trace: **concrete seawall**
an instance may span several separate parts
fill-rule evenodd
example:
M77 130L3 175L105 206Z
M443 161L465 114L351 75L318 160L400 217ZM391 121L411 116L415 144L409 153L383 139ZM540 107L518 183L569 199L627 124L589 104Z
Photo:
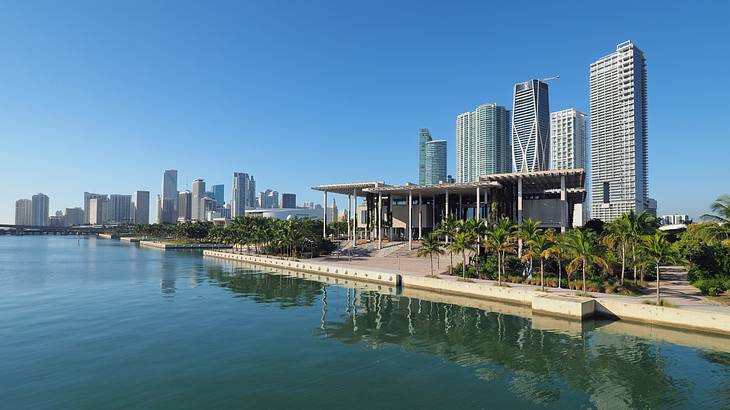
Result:
M728 313L712 312L656 306L641 303L640 299L604 297L593 298L542 292L538 290L521 287L497 286L491 283L462 281L456 280L452 277L434 278L405 273L388 273L364 269L357 267L300 261L232 253L223 251L205 250L203 255L269 267L299 271L322 275L383 284L403 288L406 293L412 290L421 290L439 294L481 300L492 300L524 307L534 313L580 321L597 316L639 322L668 327L730 335L730 307Z
M228 245L217 244L199 243L172 243L157 241L139 241L140 246L151 247L166 250L170 249L171 250L183 250L187 249L192 250L215 249L229 249L232 247Z

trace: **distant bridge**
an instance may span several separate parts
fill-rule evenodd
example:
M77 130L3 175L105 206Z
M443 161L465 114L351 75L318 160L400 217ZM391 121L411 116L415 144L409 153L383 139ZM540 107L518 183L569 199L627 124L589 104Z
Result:
M0 235L6 234L13 235L40 235L44 234L57 235L94 235L100 233L130 233L132 228L128 226L119 226L115 225L101 226L90 225L68 226L38 226L26 225L0 224Z

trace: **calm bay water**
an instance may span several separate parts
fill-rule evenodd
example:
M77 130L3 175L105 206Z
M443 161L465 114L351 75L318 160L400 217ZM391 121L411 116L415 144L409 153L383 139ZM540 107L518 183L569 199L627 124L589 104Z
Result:
M647 340L631 335L605 331L601 324L576 332L540 330L527 318L359 289L353 289L271 273L202 257L200 253L162 252L113 241L70 237L4 237L0 237L0 407L10 409L31 408L379 408L622 408L627 407L730 408L730 354Z

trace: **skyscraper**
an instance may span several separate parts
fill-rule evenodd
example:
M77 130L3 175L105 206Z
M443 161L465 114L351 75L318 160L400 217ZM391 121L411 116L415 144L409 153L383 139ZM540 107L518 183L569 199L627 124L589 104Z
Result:
M84 222L87 224L91 223L90 222L90 200L96 198L106 198L106 195L94 193L84 192Z
M203 178L198 178L193 181L192 186L191 211L191 221L204 221L205 219L204 210L202 206L202 201L205 196L205 182Z
M111 194L109 199L110 211L110 217L109 222L115 224L127 224L132 222L132 195L116 194Z
M433 140L425 143L425 175L424 184L437 184L440 182L446 182L447 174L446 166L447 156L447 142L444 140Z
M89 214L90 212L89 223L93 225L99 225L107 223L109 221L110 210L109 199L105 197L99 198L92 198L90 201Z
M85 221L84 212L82 208L78 207L72 208L65 208L64 221L66 226L71 226L82 225Z
M514 84L512 123L512 146L513 168L514 172L527 172L545 170L549 169L550 141L550 114L549 107L548 86L545 82L538 80L530 80L525 82Z
M15 225L24 225L28 226L33 224L32 217L32 200L28 199L20 199L16 201L15 208Z
M178 215L177 222L187 222L191 221L192 213L191 205L192 201L192 195L191 191L188 190L179 192L178 199Z
M512 167L510 141L510 133L509 110L494 103L479 105L474 111L461 114L457 117L456 132L456 168L457 182L469 182L476 181L482 175L511 172Z
M618 44L615 52L601 58L590 65L591 164L591 197L592 217L608 222L625 212L633 210L639 214L654 205L648 196L648 169L647 96L646 64L643 52L631 42Z
M177 170L170 170L165 170L163 175L161 205L162 208L159 213L161 216L161 222L175 223L177 212L177 179L178 175Z
M419 184L425 184L426 178L426 144L433 140L429 129L425 128L419 129Z
M587 148L586 115L573 108L551 113L550 142L551 155L550 158L550 169L572 169L579 168L586 169L587 165Z
M231 215L233 219L239 216L245 216L245 210L249 202L247 198L249 191L249 176L247 173L239 172L234 172L233 177L232 191L231 208Z
M247 207L252 208L252 209L257 207L256 188L256 183L252 174L249 177L247 199Z
M36 226L48 226L49 208L49 197L41 193L32 196L31 203L32 208L31 215L31 225Z
M225 204L224 197L224 185L222 184L219 184L211 186L212 198L216 201L217 205L217 206L221 207Z
M282 193L281 196L281 208L296 208L296 194L290 193Z
M132 198L133 204L133 214L132 212L133 223L138 224L149 224L149 203L150 191L135 191Z

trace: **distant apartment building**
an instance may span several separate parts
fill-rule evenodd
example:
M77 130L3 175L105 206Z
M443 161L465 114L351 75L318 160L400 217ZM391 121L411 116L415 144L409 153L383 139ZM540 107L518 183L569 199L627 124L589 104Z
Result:
M587 144L586 115L572 108L551 113L550 138L550 148L551 152L550 159L550 169L572 169L579 168L586 169L587 163Z
M66 226L65 221L65 217L62 210L57 210L54 215L49 216L48 221L49 219L49 226L54 227L62 227Z
M218 184L216 185L212 185L211 188L211 198L212 198L216 201L217 205L222 207L225 203L224 192L224 185L222 184Z
M15 225L24 225L28 226L33 224L32 215L32 199L18 199L15 204Z
M31 201L32 210L31 213L31 225L36 226L48 226L49 222L49 197L41 193L32 196Z
M191 210L191 221L205 221L205 215L203 211L202 202L203 198L205 198L205 191L206 193L205 182L203 178L198 178L193 181L192 185Z
M477 181L479 176L493 174L511 172L512 168L510 142L510 129L509 110L494 103L479 105L474 111L463 113L457 116L456 127L456 182L470 182Z
M426 184L426 144L432 140L432 138L430 130L426 128L423 128L419 130L418 140L419 148L419 184Z
M150 196L150 191L135 191L132 198L132 222L135 224L149 224Z
M190 222L192 217L192 195L191 191L187 190L179 192L178 197L178 213L177 222Z
M667 214L663 215L659 218L662 225L687 224L691 222L689 215L685 214Z
M608 222L628 211L640 212L655 210L655 204L648 196L648 158L646 61L643 52L631 42L627 41L618 45L615 52L601 58L590 65L591 167L591 191L592 217Z
M231 215L233 219L240 216L245 216L245 211L247 207L250 207L250 201L248 198L250 191L249 183L251 179L247 173L239 172L234 172L233 177L231 204Z
M111 194L109 198L110 214L109 223L116 224L128 224L132 222L132 195L118 194Z
M163 174L162 187L162 192L159 204L160 209L158 211L159 218L157 222L164 222L173 223L176 221L178 192L178 174L177 170L172 169L170 170L165 170Z
M514 85L512 120L512 159L514 172L527 172L549 170L550 142L550 118L548 88L547 83L534 79Z
M425 143L425 184L437 184L440 182L446 182L447 176L447 142L444 140L433 140Z
M279 192L269 189L266 190L266 191L259 193L259 208L279 208Z
M89 223L93 225L100 225L105 224L109 221L110 217L110 207L108 198L92 198L90 201L89 211L90 215L89 219Z
M65 226L72 226L81 225L85 223L85 217L83 209L79 207L72 208L65 208L64 218Z
M91 199L100 198L106 198L107 196L103 194L84 192L84 223L89 225L90 221L90 203Z
M281 208L296 208L296 194L290 193L282 193L281 196Z

